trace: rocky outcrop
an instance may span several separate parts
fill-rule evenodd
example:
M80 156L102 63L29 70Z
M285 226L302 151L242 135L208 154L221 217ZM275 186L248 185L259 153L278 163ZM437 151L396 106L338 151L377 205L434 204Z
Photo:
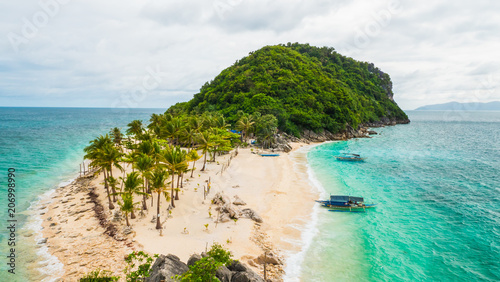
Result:
M235 205L245 205L247 204L236 195L234 198L234 202L231 202L229 197L221 193L217 193L212 200L212 203L218 206L214 209L219 212L218 222L227 222L233 219L238 219L242 217L251 219L256 222L262 223L262 219L253 209L247 208L241 210Z
M152 267L150 273L150 277L146 278L146 282L176 281L172 279L172 277L183 274L190 269L188 266L192 266L206 254L201 255L197 254L192 255L189 259L187 265L180 261L177 256L170 254L166 256L161 255L157 258ZM234 260L229 265L220 267L216 273L216 277L222 282L264 282L264 279L244 264L238 261Z
M152 267L150 272L150 276L144 280L147 282L176 281L171 278L177 275L181 275L189 270L188 266L184 263L175 255L170 254L166 256L165 255L161 255L157 258Z

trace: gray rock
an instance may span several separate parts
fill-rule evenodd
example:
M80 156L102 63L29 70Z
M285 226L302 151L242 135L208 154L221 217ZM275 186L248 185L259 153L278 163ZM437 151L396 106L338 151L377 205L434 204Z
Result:
M234 272L243 272L247 271L248 267L240 262L234 259L230 265L228 265L228 269Z
M131 234L133 231L132 227L125 227L123 230L123 234L126 235Z
M238 197L240 196L235 195L234 197L233 204L236 205L246 205L246 203L240 198Z
M231 278L231 282L252 282L256 281L259 282L264 282L264 279L257 275L255 272L251 271L252 272L239 272L233 273L232 277Z
M216 277L222 282L231 282L232 272L225 266L221 266L216 272Z
M42 238L44 239L40 239L37 243L38 244L46 244L47 242L47 238Z
M241 215L245 217L249 218L259 223L262 223L263 221L261 217L253 210L248 208L241 210Z
M185 263L181 262L179 258L174 255L170 254L166 256L161 254L156 260L151 268L150 277L146 278L145 282L176 281L171 278L177 275L181 275L190 269L188 267Z
M219 222L226 223L224 222L229 222L231 219L229 215L230 214L222 213L219 217Z
M198 254L194 254L188 259L187 264L189 266L190 266L194 265L197 261L201 260L202 257Z

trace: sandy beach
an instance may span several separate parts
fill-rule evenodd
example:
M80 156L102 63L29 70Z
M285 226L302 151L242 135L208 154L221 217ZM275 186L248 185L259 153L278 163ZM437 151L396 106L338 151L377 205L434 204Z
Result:
M168 211L169 204L162 196L160 217L163 225L161 232L155 229L156 197L148 200L148 209L144 215L136 211L137 219L129 219L133 229L127 230L124 218L115 218L114 213L119 207L112 211L108 210L106 195L103 185L103 176L81 178L69 185L60 188L43 204L43 236L47 241L38 243L47 245L49 251L64 265L64 273L58 281L75 281L85 274L98 268L112 271L115 275L124 277L125 256L135 250L142 250L150 254L175 254L185 263L193 253L201 253L215 241L231 251L234 258L247 264L261 274L263 269L257 258L267 250L275 255L279 261L286 265L286 255L301 251L301 230L309 222L317 193L308 182L306 167L306 151L297 149L308 144L292 143L293 150L289 153L283 153L278 157L261 157L250 149L239 149L237 155L231 158L231 154L217 157L216 162L207 163L207 169L201 173L202 159L197 162L193 178L186 177L174 210ZM234 207L240 209L251 208L263 219L262 223L243 217L236 221L218 222L218 213L211 201L217 193L233 200L236 195L247 204ZM284 265L268 266L268 276L277 281L282 280ZM113 238L99 221L113 224L117 230ZM95 204L102 205L103 211L100 221L96 216ZM211 191L204 200L204 191L210 179ZM88 192L93 190L98 195L95 200ZM114 175L119 176L123 173L115 169ZM132 169L125 166L127 173Z

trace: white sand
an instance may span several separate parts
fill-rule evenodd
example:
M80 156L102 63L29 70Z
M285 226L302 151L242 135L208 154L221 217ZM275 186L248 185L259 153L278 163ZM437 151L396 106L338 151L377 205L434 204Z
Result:
M252 153L250 149L239 149L239 154L231 160L230 166L221 173L222 166L228 163L230 155L216 157L218 163L209 163L205 172L199 171L203 164L203 158L197 162L194 177L185 182L183 192L179 192L180 200L175 202L176 207L167 219L169 203L161 197L161 218L164 222L161 233L155 229L156 222L152 223L151 219L156 213L156 195L152 209L149 198L147 215L133 219L129 219L135 233L128 235L126 241L118 242L103 233L104 229L100 227L91 210L82 214L70 215L61 211L61 200L70 188L66 187L59 189L53 203L48 206L49 212L44 215L44 236L48 238L49 251L65 264L66 278L75 278L93 270L98 266L102 269L111 270L120 275L124 265L123 256L133 250L143 250L151 254L176 254L184 263L192 254L202 252L214 242L218 242L233 253L235 259L254 265L251 260L263 253L263 246L271 248L274 253L278 254L298 252L302 248L300 239L301 229L310 219L314 201L318 196L308 183L305 165L294 165L306 162L304 153L294 151L305 144L294 143L292 153L283 153L278 157L263 157ZM216 223L217 212L210 201L217 192L223 193L231 198L236 194L248 204L239 208L253 208L262 218L264 223L257 225L251 219L241 218L236 222ZM108 206L101 174L90 186L95 185L101 201L106 210ZM76 198L63 205L71 209L78 207L91 207L91 204L82 205L82 198L86 198L86 193L80 192L71 197ZM205 201L203 197L203 186L210 177L212 190ZM49 227L48 217L57 217L58 222L69 219L67 223L60 223L56 226ZM119 231L125 226L125 220L117 223ZM103 251L88 253L89 246ZM113 173L116 178L122 175L117 169ZM94 259L100 263L81 262ZM112 213L108 211L109 219L112 219ZM74 238L63 238L75 235L79 235ZM77 221L73 220L78 216L82 217ZM208 217L210 206L212 215ZM135 200L139 201L141 197L137 196ZM70 207L73 201L77 203Z

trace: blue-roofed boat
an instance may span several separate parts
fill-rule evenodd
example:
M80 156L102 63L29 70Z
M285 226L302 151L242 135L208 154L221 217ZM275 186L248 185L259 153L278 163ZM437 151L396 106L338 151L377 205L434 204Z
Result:
M259 154L260 156L265 157L277 157L281 155L279 154L273 153L270 153L266 154Z
M364 197L359 197L340 195L331 195L329 200L321 200L315 201L322 205L322 206L330 208L329 211L338 212L364 212L368 209L373 208L377 205L375 204L364 204Z
M363 161L367 158L362 158L359 154L343 153L341 155L337 156L335 156L336 159L340 161Z

